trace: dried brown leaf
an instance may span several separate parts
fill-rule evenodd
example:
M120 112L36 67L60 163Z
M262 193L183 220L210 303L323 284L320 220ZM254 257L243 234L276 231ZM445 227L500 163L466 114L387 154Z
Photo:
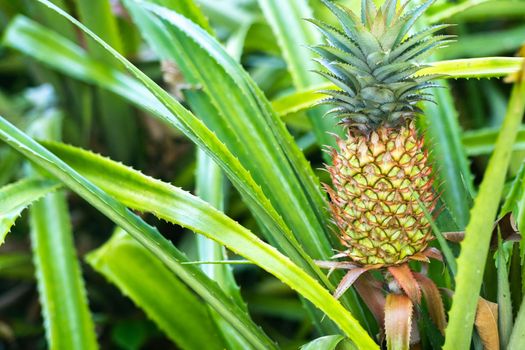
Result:
M382 290L381 285L378 281L373 279L373 278L369 273L365 273L356 281L354 285L356 289L360 296L374 316L379 325L384 325L384 313L386 300Z
M370 267L360 267L351 270L347 272L348 273L344 276L334 292L333 296L337 299L347 290L351 287L354 282L364 273L370 269Z
M494 248L498 247L498 229L503 241L513 241L515 242L521 240L521 235L517 227L517 224L511 212L509 212L500 219L497 222L495 226L492 234L491 243L491 247Z
M444 232L443 235L444 236L446 240L451 241L449 242L459 243L464 239L465 233L464 231L458 231L456 232Z
M432 247L430 247L423 251L423 254L429 258L437 260L443 262L443 256L441 252L441 251L436 248Z
M475 325L479 335L483 343L485 350L498 350L499 348L498 317L498 304L490 302L482 298L479 298L476 316Z
M418 282L420 286L424 296L429 312L430 316L442 334L444 335L447 322L446 323L446 318L445 311L441 295L437 287L432 280L427 277L423 275L418 273L414 273L414 276Z

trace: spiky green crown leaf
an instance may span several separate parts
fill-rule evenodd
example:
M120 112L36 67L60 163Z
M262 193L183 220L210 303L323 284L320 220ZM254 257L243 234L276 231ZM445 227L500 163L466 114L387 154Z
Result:
M420 100L431 100L431 95L421 91L438 85L432 82L437 76L416 76L417 71L425 67L419 63L423 56L450 41L451 36L445 35L433 36L431 35L449 25L436 25L407 37L409 31L416 21L435 0L429 0L412 10L404 12L409 0L399 7L396 0L386 0L381 7L377 8L372 0L362 0L362 11L361 19L350 10L329 0L321 0L337 18L341 28L336 28L319 20L311 19L325 37L327 44L311 48L321 57L316 60L326 69L318 72L342 90L322 90L330 97L322 101L335 106L329 113L341 119L341 123L351 129L367 133L381 126L398 127L422 112L416 105Z

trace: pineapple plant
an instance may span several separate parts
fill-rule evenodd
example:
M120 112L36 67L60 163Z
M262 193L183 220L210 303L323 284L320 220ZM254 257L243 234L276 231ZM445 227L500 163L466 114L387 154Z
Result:
M172 346L183 349L274 349L301 348L416 349L525 349L525 303L523 299L523 246L514 243L525 230L523 217L525 168L518 137L525 107L524 58L508 56L521 44L516 8L500 2L405 0L365 0L361 17L336 4L359 5L357 0L323 1L295 0L223 0L219 7L205 1L123 0L119 2L78 0L55 6L51 0L12 2L0 0L2 41L0 76L5 76L0 93L0 345L33 349L43 345L58 350L127 347L155 348ZM462 40L433 58L432 68L419 71L426 56L451 38L433 35L446 26L412 29L415 23L446 21L461 25ZM324 97L347 131L333 139L330 133L337 119L321 118L323 110L304 111ZM127 128L108 129L107 119L115 115L138 120L138 137L127 137ZM314 172L321 158L316 144L331 144L324 157L329 160L325 194ZM314 95L322 78L309 73L316 51L325 76L339 87ZM434 83L429 71L454 80L433 97L428 93ZM315 14L332 26L313 20L328 40L310 52L308 48L322 41L314 26L302 20ZM507 77L514 85L504 117L502 105L508 88L494 79ZM343 270L331 279L312 260L324 268ZM91 307L107 322L93 322ZM443 251L444 262L428 264L430 258L442 259L436 245ZM437 105L421 105L418 101L435 99ZM432 219L447 207L435 226ZM425 126L417 122L424 109ZM502 37L515 46L499 45ZM39 302L42 318L34 317ZM118 163L99 154L119 157ZM450 308L446 316L441 298ZM128 341L130 331L140 335ZM428 9L429 15L417 20Z
M339 20L340 29L317 20L311 20L323 34L327 43L312 48L320 57L316 60L323 68L319 73L336 85L337 89L320 91L329 96L320 103L334 106L328 113L338 118L346 131L346 138L337 137L337 147L329 149L333 165L326 166L334 186L325 186L330 198L330 205L340 241L344 249L334 256L345 261L317 262L324 268L349 270L334 293L339 298L349 287L370 270L379 269L384 272L384 286L368 283L362 295L365 301L376 292L375 300L382 300L383 310L376 315L381 324L385 324L387 340L390 315L398 311L405 317L405 331L414 334L411 324L413 304L420 304L422 289L425 295L433 295L436 308L432 313L440 329L444 328L444 310L435 285L422 274L414 272L407 266L410 259L426 263L429 257L441 258L437 250L428 246L433 238L429 214L434 211L438 197L433 188L434 178L422 135L417 131L416 118L423 113L418 103L433 99L426 90L436 86L435 75L417 75L423 66L420 62L425 55L448 42L451 37L446 35L431 36L447 25L436 25L409 36L409 32L415 21L434 1L430 0L410 11L405 10L410 0L399 6L398 0L387 0L378 8L372 0L363 0L361 19L350 10L326 0L321 0ZM391 293L384 299L380 295L385 287ZM396 327L399 319L394 318L390 327Z

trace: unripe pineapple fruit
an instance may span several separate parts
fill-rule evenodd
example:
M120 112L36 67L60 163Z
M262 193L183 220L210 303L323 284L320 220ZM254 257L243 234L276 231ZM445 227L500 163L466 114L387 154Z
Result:
M334 187L326 186L330 196L334 220L339 229L339 237L346 250L337 256L346 256L360 265L390 266L419 258L432 238L429 222L426 215L434 210L436 198L432 188L433 178L427 155L423 148L423 139L416 130L414 118L423 111L416 105L421 101L430 99L430 95L421 91L436 86L432 81L437 76L416 76L421 67L418 62L423 55L447 42L448 36L430 36L446 25L434 26L412 35L408 33L415 21L434 0L427 1L412 11L403 12L410 0L399 6L397 0L385 0L381 7L376 8L373 0L363 0L361 19L349 10L328 0L322 0L340 22L340 29L319 21L311 20L325 36L326 44L312 48L321 57L317 60L324 68L320 73L335 84L339 89L321 91L329 97L322 102L335 106L329 113L339 118L347 131L346 139L338 139L336 148L331 150L333 165L327 167Z
M331 151L333 165L328 167L335 190L327 187L331 200L331 208L337 225L340 229L340 240L347 249L346 253L353 261L366 265L375 265L398 264L426 248L431 236L430 226L420 203L424 203L429 213L434 209L435 197L432 187L431 169L427 161L427 154L422 150L423 140L418 135L413 123L407 125L396 129L381 127L367 135L348 133L347 139L337 139L338 148Z

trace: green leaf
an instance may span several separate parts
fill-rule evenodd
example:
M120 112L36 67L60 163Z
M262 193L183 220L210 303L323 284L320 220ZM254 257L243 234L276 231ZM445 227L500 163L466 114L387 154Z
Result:
M459 59L440 61L432 63L427 67L417 73L422 75L437 74L444 75L445 78L452 78L456 79L461 78L496 78L505 77L514 73L519 72L524 61L523 57L484 57L480 58Z
M448 58L467 57L478 57L502 55L518 51L523 43L523 38L525 35L525 26L521 25L505 29L488 31L481 33L461 35L457 41L446 47L441 50L442 57Z
M132 142L138 134L136 119L133 114L131 107L120 98L107 91L99 91L96 95L96 103L99 113L98 115L102 124L102 131L105 137L105 141L108 145L111 155L122 161L130 161L137 150L136 142ZM112 12L111 3L106 0L75 0L80 18L84 24L120 53L123 53L124 47L120 34L116 17ZM87 49L94 57L110 66L116 67L118 63L111 54L107 52L92 39L87 37Z
M60 350L79 349L98 349L94 326L89 310L80 268L75 252L70 220L65 194L61 192L49 194L44 198L34 204L30 210L31 234L31 240L40 301L46 330L46 336L49 348Z
M525 299L523 299L520 309L516 318L515 322L509 342L507 350L520 350L525 348Z
M468 155L473 156L483 155L492 153L494 150L495 144L500 128L484 128L482 129L467 131L463 133L462 142ZM525 150L525 128L520 125L516 141L513 146L513 151Z
M196 185L196 194L211 205L222 211L224 210L224 200L226 188L224 176L217 164L202 151L198 149L197 156ZM206 264L200 266L204 273L217 282L220 287L242 308L246 310L246 307L241 295L239 288L235 280L231 266L224 264ZM209 238L202 235L196 236L198 257L201 262L228 260L228 256L225 247ZM249 345L238 334L223 318L212 310L210 310L211 316L226 340L229 349L236 350L241 350L246 349Z
M358 350L349 340L344 337L340 335L329 335L331 336L326 336L318 338L304 345L299 349L303 350Z
M418 74L422 75L437 74L449 79L467 78L495 78L504 77L519 72L524 61L521 57L486 57L482 58L462 59L435 62L430 64L430 66L422 69ZM288 114L296 113L307 109L319 102L327 97L318 91L337 88L333 84L325 83L307 89L303 89L287 95L282 96L272 101L272 105L278 115L282 117Z
M6 236L17 219L25 209L48 193L55 190L61 186L56 181L48 180L44 180L36 178L28 178L0 188L0 246L4 241Z
M152 212L159 217L210 237L253 262L283 281L319 308L341 328L356 345L368 349L379 348L348 311L325 289L307 273L271 246L265 243L250 232L206 203L184 191L162 182L147 177L124 166L84 151L54 144L53 149L63 149L60 155L63 159L69 154L69 160L76 166L85 166L85 175L95 183L90 182L53 154L32 140L2 118L0 118L0 138L32 161L45 169L110 218L156 255L173 272L200 295L226 319L257 348L274 348L273 344L260 332L231 299L227 298L218 286L193 265L180 265L187 259L154 229L128 210L119 202L95 185L105 185L108 192L134 209Z
M221 45L200 28L180 15L167 9L145 2L138 3L134 0L129 0L125 2L131 11L137 24L143 29L146 38L162 57L176 61L189 84L198 85L215 108L217 119L210 120L210 115L196 112L203 120L236 155L268 195L273 205L289 226L310 256L315 257L331 255L331 246L327 239L327 233L319 219L327 220L326 212L320 212L324 205L319 187L309 166L282 122L274 114L262 93L248 75L236 61L228 55ZM315 193L310 196L317 206L312 206L307 196L309 187ZM271 239L280 244L280 239L276 233L270 231ZM293 246L297 246L295 238L284 231ZM188 92L190 104L196 93ZM198 103L204 103L202 94L198 98ZM206 71L197 68L207 66Z
M488 252L494 221L496 217L499 204L499 199L503 191L506 173L510 160L512 146L516 138L523 114L525 110L525 83L516 83L513 89L506 117L496 144L495 150L490 160L473 207L470 220L465 233L465 238L461 244L461 253L457 260L458 270L456 278L456 290L449 316L449 324L446 331L445 350L469 348L477 303L482 281L484 268Z
M311 277L272 247L263 242L247 230L206 203L175 187L151 178L104 158L76 148L56 143L45 143L46 147L95 184L126 205L137 210L151 212L162 219L188 228L195 232L203 234L226 246L231 250L258 265L283 281L322 310L347 333L359 333L362 338L359 342L351 337L357 344L368 343L368 335L362 331L351 315L324 289ZM334 311L338 313L342 312L346 315L334 316ZM351 330L343 324L352 323ZM338 306L333 309L334 301Z
M470 194L474 192L472 178L467 157L461 143L461 132L451 92L445 88L434 89L435 103L425 103L425 114L427 147L433 151L431 156L437 178L440 183L439 189L442 193L442 198L445 204L453 218L458 229L463 229L469 220ZM441 82L447 88L448 84Z
M258 0L259 4L265 16L266 20L270 25L276 38L292 78L295 88L302 90L324 82L321 76L313 72L316 67L313 54L309 47L321 43L322 37L315 27L304 19L314 17L307 0L290 0L286 1L272 0ZM343 134L342 128L337 126L337 121L333 118L322 118L328 108L316 108L308 112L309 119L313 127L319 145L330 145L335 146L335 139L330 133Z
M312 257L321 256L327 258L332 255L332 248L328 238L331 233L328 229L327 212L322 210L326 206L317 178L282 122L274 113L260 90L238 62L234 60L214 38L193 23L173 11L151 4L158 1L140 2L129 0L125 3L147 40L162 58L176 62L189 84L200 88L186 91L187 100L195 112L218 136L250 172L257 183L261 186L273 205L290 229L276 231L255 215L263 225L267 239L289 255L293 261L308 269L328 286L325 275L312 263ZM348 293L343 301L361 319L361 310L354 295ZM198 67L210 67L205 70Z
M446 19L459 14L468 10L473 7L488 1L490 0L466 0L459 3L448 3L442 6L440 10L433 13L429 16L427 18L428 23L436 23L441 22Z
M140 104L145 109L153 113L162 121L173 127L181 130L208 153L223 169L243 196L258 218L268 225L268 229L281 244L286 247L287 253L297 261L303 261L318 273L321 279L326 278L298 245L288 241L292 236L283 220L271 205L260 187L253 180L251 176L234 155L230 153L223 143L193 115L185 109L166 92L111 48L101 41L98 42L118 57L121 61L144 85L129 80L123 73L114 77L109 84L113 87L117 86L120 91L128 97ZM73 61L67 59L68 66L58 60L57 53L66 50L78 57L78 50L69 43L50 33L45 33L45 28L40 28L23 19L15 22L15 27L6 36L9 43L15 46L17 41L22 43L23 48L42 59L54 64L60 69L66 68L65 72L84 75L90 73L107 83L105 72L101 75L98 70L85 72L85 68ZM58 46L50 50L49 46L41 44L46 42L42 35L51 40ZM25 36L26 42L18 35L27 30L31 31L31 35ZM93 34L74 19L70 18L87 32ZM137 90L142 90L143 94L134 94L133 87ZM236 150L242 150L244 147L237 147ZM154 96L148 89L155 91ZM43 55L49 51L49 56ZM275 184L280 186L281 182Z
M210 317L208 308L153 254L132 238L124 230L117 229L110 240L101 247L90 253L86 258L90 265L114 284L152 319L167 336L182 349L224 349L225 345Z
M35 203L30 209L31 244L37 283L48 345L52 349L62 350L77 349L98 349L94 324L89 309L86 293L79 263L77 259L68 207L65 193L61 191L56 193L50 193ZM44 139L56 140L60 138L62 119L59 113L49 113L42 116L29 128L30 132ZM33 176L38 172L30 167L27 172Z
M283 281L313 303L342 328L357 345L371 345L369 336L362 329L351 315L323 288L315 280L272 247L259 239L252 233L205 202L173 186L148 177L122 165L80 149L57 143L45 143L46 147L95 184L126 205L134 209L153 213L160 218L170 222L175 223L211 238L266 270ZM359 341L354 337L359 333Z
M94 79L98 83L107 85L154 114L158 118L172 127L179 128L219 164L242 195L245 201L257 218L266 225L266 229L283 247L289 257L318 276L330 288L334 288L313 262L296 243L288 227L248 172L239 161L218 139L216 135L141 72L106 44L99 39L99 43L116 56L142 83L138 84L127 76L114 71L109 72L102 67L93 65L83 66L85 55L75 46L53 33L46 32L44 28L33 25L27 20L17 19L7 31L6 38L7 42L69 74L74 74L84 79ZM312 236L326 239L329 224L323 196L310 167L288 133L284 129L283 125L272 117L276 131L286 138L278 142L278 147L267 151L274 153L282 147L281 157L292 160L294 167L288 176L278 176L268 168L268 160L260 155L258 146L267 142L256 143L250 142L246 144L256 148L252 154L260 157L247 156L245 160L249 166L255 160L261 164L254 165L251 173L261 176L259 169L268 170L264 175L270 176L272 186L268 188L267 193L275 193L280 198L284 196L283 181L292 181L298 175L300 182L295 187L301 186L306 194L300 195L307 204L291 206L289 194L283 199L275 202L283 207L283 215L292 216L294 220L294 231L303 234L309 232L308 237ZM245 78L266 111L270 107L244 71L239 71L241 78ZM319 245L313 242L310 246L328 258L332 253L330 244ZM360 310L355 299L349 302L347 294L342 300L358 315ZM70 20L91 35L96 36L74 19L62 12ZM310 211L310 221L305 221L298 209ZM239 120L246 122L253 120L252 116L260 116L260 111ZM278 167L286 167L287 161L283 160L273 164ZM236 152L244 150L244 146L230 148ZM266 140L269 134L259 136ZM239 67L233 61L234 69ZM340 278L335 273L333 278ZM212 43L213 48L219 44ZM231 137L229 141L236 142ZM241 136L244 129L240 129ZM266 180L260 183L265 185Z
M58 158L4 119L0 117L0 138L33 162L47 171L65 184L122 228L153 253L174 273L235 327L255 349L271 349L275 348L273 343L252 321L246 313L242 310L218 287L216 283L203 274L199 268L191 265L182 265L181 262L187 261L186 257L156 230L130 211L122 204L91 183ZM162 206L167 207L175 204L164 202ZM195 221L199 219L192 216ZM183 214L188 216L188 211Z
M498 326L500 345L502 349L506 349L511 335L513 324L513 316L509 276L508 265L505 258L505 249L500 235L498 241L499 245L497 255L497 293L498 315Z
M287 241L292 237L291 233L280 216L271 205L259 186L235 156L219 141L214 133L205 127L203 123L183 107L166 92L159 87L150 79L106 44L100 41L105 48L115 54L127 68L137 76L144 86L136 82L133 86L133 79L126 79L127 75L121 74L112 79L110 83L114 88L116 84L119 90L129 98L136 101L145 109L153 113L163 122L174 128L180 129L196 143L204 149L222 167L244 197L247 203L261 220L271 227L267 230L273 233L278 241L287 248L287 253L299 261L306 259L308 264L324 279L324 276L306 254L295 251L303 249L297 245ZM101 77L100 71L91 71L85 72L85 68L68 59L67 63L72 64L61 67L57 56L57 52L61 52L65 49L70 53L78 50L69 43L63 40L57 40L58 36L45 33L45 28L38 28L22 18L12 32L5 35L10 39L6 40L13 44L19 39L23 44L24 48L29 50L40 58L56 64L59 69L66 67L66 72L74 74L81 72L82 75L92 73L96 76ZM47 50L42 50L44 41L41 35L51 38L59 47L54 47L48 57L41 54L50 51L48 46L44 45ZM31 35L25 37L28 41L23 41L18 35L25 30L31 30ZM142 94L134 94L133 87L142 91ZM81 27L86 31L92 34L87 28ZM102 76L104 81L106 76L104 72ZM155 95L151 93L148 89L154 91ZM63 16L69 16L65 12Z

